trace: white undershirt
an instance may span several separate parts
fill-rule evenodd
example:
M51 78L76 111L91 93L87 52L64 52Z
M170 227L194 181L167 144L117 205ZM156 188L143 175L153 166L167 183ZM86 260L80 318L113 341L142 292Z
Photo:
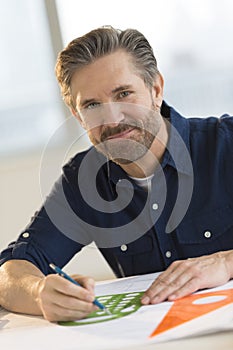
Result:
M149 191L151 190L151 185L152 179L154 175L154 174L151 175L147 177L141 178L130 177L132 176L129 177L134 181L135 181L136 184L146 190Z

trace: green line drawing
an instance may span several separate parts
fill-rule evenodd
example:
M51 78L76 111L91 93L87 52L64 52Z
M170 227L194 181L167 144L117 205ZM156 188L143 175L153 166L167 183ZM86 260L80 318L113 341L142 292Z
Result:
M142 306L140 301L141 297L145 292L129 292L127 293L118 294L112 295L107 295L96 297L100 302L104 304L111 313L111 315L107 314L104 310L98 310L94 312L89 315L84 319L75 321L61 321L57 324L67 326L78 326L97 323L104 322L112 320L123 317L135 312Z

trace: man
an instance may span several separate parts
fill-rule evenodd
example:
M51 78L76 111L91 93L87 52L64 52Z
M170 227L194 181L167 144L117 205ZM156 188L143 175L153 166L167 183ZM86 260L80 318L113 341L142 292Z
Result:
M56 73L64 99L75 117L87 131L90 139L95 147L76 155L63 169L63 174L42 207L16 241L8 246L1 254L0 287L0 304L11 311L42 315L49 321L80 319L94 310L94 282L90 277L73 276L83 287L77 286L55 274L48 268L51 262L62 267L85 245L94 240L115 273L119 277L165 270L144 294L141 304L158 303L167 299L171 301L189 294L199 289L221 285L233 277L233 189L231 185L233 165L233 122L231 117L199 119L185 119L163 101L163 79L157 68L157 64L151 47L143 35L135 30L118 31L111 27L102 27L72 41L59 55L56 67Z

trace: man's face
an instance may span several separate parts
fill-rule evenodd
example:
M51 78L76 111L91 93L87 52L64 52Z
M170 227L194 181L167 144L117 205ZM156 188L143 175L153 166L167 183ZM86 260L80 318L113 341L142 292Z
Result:
M83 68L75 73L72 79L71 91L76 103L76 109L80 122L87 131L90 139L94 146L107 157L120 164L128 164L137 160L144 156L152 144L160 128L161 122L161 116L155 109L155 102L161 93L161 87L156 85L150 90L146 87L143 80L137 75L129 54L120 50L116 52L100 58L93 63Z

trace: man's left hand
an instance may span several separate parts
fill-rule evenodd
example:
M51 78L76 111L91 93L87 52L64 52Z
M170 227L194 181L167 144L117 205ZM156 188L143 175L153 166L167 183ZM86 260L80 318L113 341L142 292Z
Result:
M179 260L174 262L155 280L142 297L141 301L143 305L152 304L156 304L165 300L172 301L190 294L200 289L215 287L223 284L230 280L233 276L233 250L230 251L220 252L209 255L196 258L190 258L186 260Z

